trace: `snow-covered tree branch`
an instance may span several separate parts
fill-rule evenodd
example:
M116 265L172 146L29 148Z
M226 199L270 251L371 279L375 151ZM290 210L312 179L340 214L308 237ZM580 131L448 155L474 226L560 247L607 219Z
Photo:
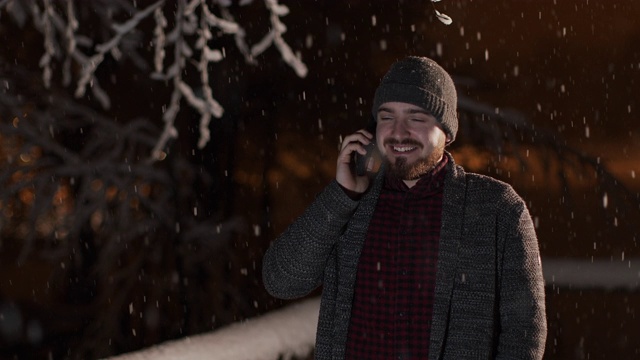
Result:
M227 250L233 235L247 230L243 218L224 212L230 200L224 197L225 188L217 188L216 168L196 167L170 147L194 111L200 115L200 122L193 124L199 135L200 149L210 142L211 121L225 113L214 88L223 88L219 69L232 51L250 67L258 66L261 54L249 52L249 38L282 38L285 27L247 30L232 16L240 9L254 7L277 23L287 10L276 2L244 1L239 2L211 1L146 2L138 8L131 1L63 1L9 0L0 2L3 35L8 36L7 28L23 30L29 53L19 62L9 49L0 53L0 210L0 250L9 244L18 250L14 263L21 267L37 258L52 265L50 282L57 296L70 297L77 305L72 312L84 316L80 345L72 351L81 358L113 353L113 349L146 338L167 338L217 323L232 322L236 313L256 313L256 306L245 290L236 288L228 281L235 276L245 278L246 269L230 275L224 273L239 259ZM128 119L117 111L128 106L113 85L126 84L114 67L126 67L133 78L143 77L147 84L156 84L168 98L154 100L155 111L148 111ZM306 75L306 68L299 58L288 53L284 64L293 64L292 76ZM63 323L53 323L45 334L56 333ZM220 311L229 300L238 312ZM280 58L283 49L270 45L263 50L272 49ZM121 334L124 323L137 335ZM31 61L31 53L37 53L34 66ZM208 289L213 278L218 285Z
M200 114L198 147L203 148L210 140L210 120L223 116L224 108L216 99L210 83L220 80L211 77L210 67L223 60L228 49L213 47L212 41L223 36L233 36L239 51L243 54L248 64L256 64L256 60L264 51L273 46L279 51L284 62L290 65L298 76L305 77L308 69L282 37L287 28L280 19L288 14L288 8L276 0L264 0L264 6L269 15L271 27L261 40L252 46L246 43L246 31L241 23L235 20L230 9L232 1L180 0L175 3L160 0L142 8L123 2L98 1L85 3L68 0L63 3L31 0L26 1L8 0L0 3L0 10L4 9L19 26L25 26L29 19L44 38L44 50L40 60L43 84L48 88L55 79L52 68L62 64L60 79L65 86L75 81L75 97L81 98L87 97L87 89L105 110L112 107L111 98L99 83L96 73L104 64L106 56L119 62L129 58L140 67L147 68L145 57L151 58L153 71L147 74L153 79L170 82L173 89L162 117L164 128L149 156L149 162L161 159L169 141L179 136L175 125L183 100ZM92 7L95 12L105 15L102 32L108 37L102 41L83 34L88 24L78 17L77 7ZM198 81L183 75L192 69L199 73ZM153 35L147 38L144 26L153 25ZM254 4L253 0L244 0L238 5L247 6Z

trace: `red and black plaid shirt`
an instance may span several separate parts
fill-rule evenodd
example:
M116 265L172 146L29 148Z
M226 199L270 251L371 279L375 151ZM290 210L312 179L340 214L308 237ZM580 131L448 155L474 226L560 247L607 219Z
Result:
M442 160L429 174L422 177L414 187L408 188L401 180L387 177L371 221L358 265L354 297L346 349L346 359L427 359L436 275L438 249L440 236L443 188L447 157Z

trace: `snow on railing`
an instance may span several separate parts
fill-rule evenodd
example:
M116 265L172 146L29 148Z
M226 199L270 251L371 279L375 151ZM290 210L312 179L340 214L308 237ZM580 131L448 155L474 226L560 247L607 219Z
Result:
M186 359L194 360L199 359L218 360L269 360L299 358L303 358L309 355L314 347L319 305L319 298L312 298L246 321L235 323L211 333L188 337L183 339L171 341L146 349L111 358L113 360L165 360Z
M594 289L611 290L616 289L636 291L640 289L640 258L623 258L603 260L605 259L582 260L563 258L544 258L542 263L545 281L546 285L563 288L578 289Z
M249 360L266 360L303 358L311 353L314 345L320 299L314 298L297 303L254 319L234 324L211 333L168 342L144 350L115 357L110 360L166 360L173 359L196 360L202 359ZM640 290L640 258L608 260L574 260L563 258L545 258L542 263L546 287L580 289L600 289L605 290L620 289L634 291Z

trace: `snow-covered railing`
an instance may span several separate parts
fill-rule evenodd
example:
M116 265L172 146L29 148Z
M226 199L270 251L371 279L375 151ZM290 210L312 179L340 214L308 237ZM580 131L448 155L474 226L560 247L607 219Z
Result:
M111 358L113 360L166 360L173 359L196 360L202 359L249 360L262 360L289 359L293 357L303 358L311 353L314 345L320 299L314 298L297 303L254 319L234 324L211 333L168 342L140 351ZM635 291L640 290L640 258L608 260L573 260L565 258L545 258L542 263L546 287L553 287L577 289L601 289L605 290L620 289Z
M622 259L624 258L607 260L602 259L586 260L580 260L565 258L543 258L542 264L546 286L553 286L562 288L581 289L597 289L608 290L619 289L636 291L640 289L640 258L636 258Z
M233 324L211 333L188 337L183 339L171 341L146 349L111 358L113 360L154 360L197 359L220 360L270 360L298 358L303 358L309 355L313 350L318 317L319 299L314 297L253 319Z

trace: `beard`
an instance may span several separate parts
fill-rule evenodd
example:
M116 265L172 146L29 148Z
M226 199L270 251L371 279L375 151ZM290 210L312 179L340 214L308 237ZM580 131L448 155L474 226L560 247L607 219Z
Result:
M402 180L416 180L431 170L437 165L444 155L444 151L446 138L442 137L434 147L432 151L427 155L409 163L406 157L401 156L395 157L395 162L391 162L387 156L385 159L390 176L391 175ZM413 140L406 140L401 142L395 142L389 141L388 144L399 145L413 145L422 148L423 145Z

